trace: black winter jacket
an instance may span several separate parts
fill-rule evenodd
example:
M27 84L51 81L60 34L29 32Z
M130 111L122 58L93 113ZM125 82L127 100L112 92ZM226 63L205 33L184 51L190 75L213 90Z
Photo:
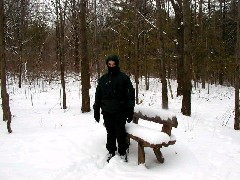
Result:
M95 111L99 111L101 107L103 112L114 113L118 113L125 112L129 109L133 109L135 105L135 92L132 84L129 77L124 73L119 70L117 73L113 73L109 72L105 74L98 80L98 84L96 89L95 98L95 102L93 106L93 107Z

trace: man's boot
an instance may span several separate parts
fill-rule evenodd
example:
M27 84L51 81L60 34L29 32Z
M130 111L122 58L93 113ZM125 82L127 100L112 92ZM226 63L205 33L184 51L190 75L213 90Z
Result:
M107 156L107 161L109 164L110 159L115 156L115 153L109 153Z

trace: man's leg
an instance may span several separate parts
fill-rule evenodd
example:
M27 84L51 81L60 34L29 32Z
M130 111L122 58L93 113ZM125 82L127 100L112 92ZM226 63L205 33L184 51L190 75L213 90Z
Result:
M116 144L116 134L115 132L113 115L108 113L103 113L104 123L106 128L107 134L107 140L106 147L110 154L116 155L115 154L116 149L117 151Z
M126 153L126 151L128 147L126 140L126 135L125 122L126 122L125 118L120 115L119 115L117 119L117 122L115 124L115 128L116 134L118 145L118 151L120 155L125 155Z

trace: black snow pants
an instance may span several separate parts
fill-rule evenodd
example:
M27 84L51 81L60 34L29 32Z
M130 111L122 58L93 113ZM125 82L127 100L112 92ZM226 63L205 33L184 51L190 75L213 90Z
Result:
M117 140L118 148L118 153L121 155L125 155L128 147L126 140L126 129L125 131L126 118L123 114L119 113L111 113L103 112L103 116L104 122L106 128L107 134L107 140L106 147L109 152L109 153L114 154L117 149L116 142Z

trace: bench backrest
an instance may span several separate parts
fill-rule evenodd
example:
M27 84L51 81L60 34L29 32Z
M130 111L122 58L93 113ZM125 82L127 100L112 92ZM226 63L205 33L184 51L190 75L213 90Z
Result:
M159 115L153 114L150 115L152 116L147 115L144 111L152 112L152 109L144 108L144 110L138 107L138 108L135 109L133 121L134 123L138 124L138 120L141 119L157 123L162 124L163 124L162 131L163 132L167 133L170 137L171 136L171 132L172 128L173 127L177 128L178 124L178 122L176 116L172 114L173 113L169 111L170 116L166 116L166 114L164 117ZM165 115L167 112L168 114L168 110L164 110Z

